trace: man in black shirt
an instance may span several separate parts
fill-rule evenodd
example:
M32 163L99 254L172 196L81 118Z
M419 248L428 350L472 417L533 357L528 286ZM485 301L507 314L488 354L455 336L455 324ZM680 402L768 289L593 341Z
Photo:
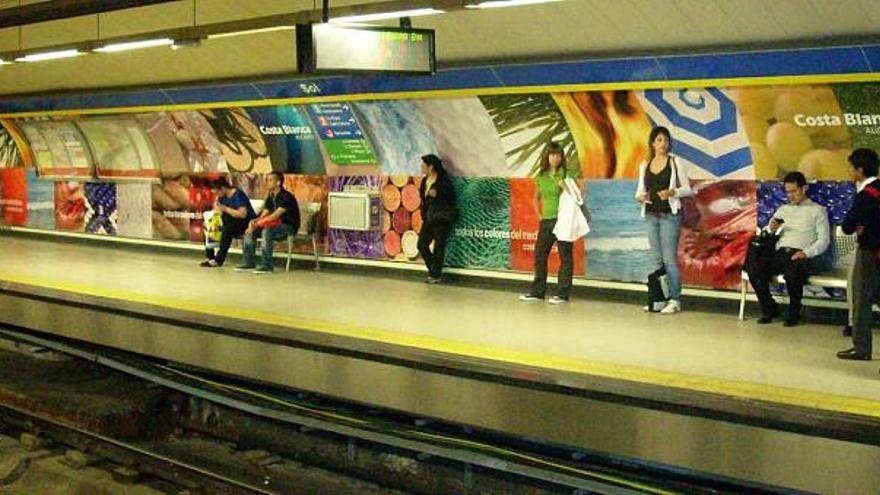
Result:
M878 286L880 286L880 260L877 253L880 248L880 182L877 177L880 160L873 150L861 148L850 153L849 160L853 168L853 177L857 183L858 192L851 207L842 224L843 231L847 234L858 233L858 245L851 284L846 290L852 291L854 304L853 325L853 348L837 353L838 358L853 360L872 360L872 306L877 296Z
M273 258L273 248L275 240L283 239L299 230L300 214L298 204L293 194L283 188L284 178L282 172L272 171L266 179L269 192L263 209L257 218L251 221L244 236L243 257L243 263L235 269L240 271L251 270L256 274L264 274L271 273L274 267ZM257 237L262 239L261 264L258 268L255 262L256 242Z

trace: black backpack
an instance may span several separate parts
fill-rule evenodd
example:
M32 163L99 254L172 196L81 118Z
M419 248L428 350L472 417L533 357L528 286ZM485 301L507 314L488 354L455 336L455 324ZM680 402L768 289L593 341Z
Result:
M648 295L647 307L649 312L659 312L666 304L668 300L668 278L665 267L661 266L660 268L649 274L647 283Z

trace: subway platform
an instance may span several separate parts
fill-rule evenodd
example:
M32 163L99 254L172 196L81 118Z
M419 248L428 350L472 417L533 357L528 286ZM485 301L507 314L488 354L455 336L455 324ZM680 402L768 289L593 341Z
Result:
M880 362L848 362L835 359L835 351L848 347L837 326L806 322L794 328L738 320L735 311L712 309L710 303L669 316L641 312L641 296L622 292L616 299L579 291L568 306L518 302L524 283L427 285L420 278L337 268L314 271L309 264L263 276L233 271L234 258L223 269L200 268L198 253L55 240L3 232L0 237L0 322L37 332L118 349L269 384L293 388L562 445L778 487L820 493L873 493L880 484Z

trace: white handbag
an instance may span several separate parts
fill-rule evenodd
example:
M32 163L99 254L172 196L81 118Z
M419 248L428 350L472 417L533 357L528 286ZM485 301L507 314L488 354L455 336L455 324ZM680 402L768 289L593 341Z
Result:
M566 178L563 182L563 189L560 195L557 220L553 232L557 239L561 241L573 242L587 234L590 230L587 220L582 210L584 203L583 198L575 181L570 178Z

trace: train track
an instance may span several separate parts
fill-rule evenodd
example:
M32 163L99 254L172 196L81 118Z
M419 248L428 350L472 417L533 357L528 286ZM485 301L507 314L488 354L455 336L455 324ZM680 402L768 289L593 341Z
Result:
M142 447L93 433L29 411L5 404L0 404L0 424L6 434L17 434L27 448L64 451L67 464L75 469L90 465L99 466L112 472L116 478L152 485L158 485L164 491L174 493L204 493L233 495L282 493L271 488L239 480L207 469L147 450Z

